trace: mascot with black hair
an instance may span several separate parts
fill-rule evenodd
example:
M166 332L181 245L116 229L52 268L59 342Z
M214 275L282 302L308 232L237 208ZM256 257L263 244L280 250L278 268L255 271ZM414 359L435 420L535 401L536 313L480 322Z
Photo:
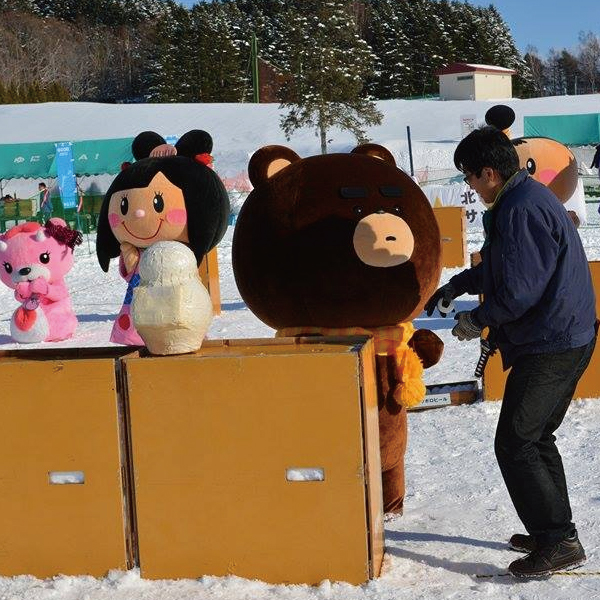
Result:
M174 146L167 144L161 136L153 132L143 132L133 140L132 150L136 163L126 164L106 193L99 217L97 237L97 257L102 270L108 271L110 259L119 256L119 272L128 283L124 303L112 329L110 342L128 345L145 345L133 324L131 314L133 291L139 283L139 263L142 252L156 242L169 241L181 242L193 250L198 266L206 253L216 246L226 231L230 207L227 193L220 179L212 169L212 138L206 131L192 130L182 136Z

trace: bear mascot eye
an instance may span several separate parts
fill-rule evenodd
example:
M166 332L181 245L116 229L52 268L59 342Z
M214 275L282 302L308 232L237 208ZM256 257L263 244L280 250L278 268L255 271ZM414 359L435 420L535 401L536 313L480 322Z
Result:
M39 259L42 264L48 264L50 261L50 256L48 252L47 252L40 254Z
M7 273L10 274L12 273L13 269L11 264L7 262L4 262L3 265Z

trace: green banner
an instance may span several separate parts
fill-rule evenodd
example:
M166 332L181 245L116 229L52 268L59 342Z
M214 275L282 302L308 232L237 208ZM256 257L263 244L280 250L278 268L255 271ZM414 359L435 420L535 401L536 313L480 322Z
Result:
M57 177L55 156L56 152L55 142L43 142L39 143L13 144L0 145L0 179L23 178L38 178ZM77 141L72 143L75 175L115 174L120 171L122 163L127 161L132 162L131 145L133 138L120 138L116 139L92 140Z
M50 167L54 159L56 150L53 142L45 143L16 144L4 145L0 145L0 178L4 179L17 178L35 178L48 176Z
M524 117L524 137L546 137L554 139L566 145L597 145L600 141L600 113L591 113L587 114L567 115L532 116Z

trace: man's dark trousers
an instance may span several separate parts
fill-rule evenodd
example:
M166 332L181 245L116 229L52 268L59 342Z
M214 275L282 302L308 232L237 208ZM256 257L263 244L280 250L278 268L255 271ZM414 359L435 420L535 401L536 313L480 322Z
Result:
M515 508L528 533L535 537L538 547L552 545L574 534L576 530L573 522L562 461L556 445L554 433L561 423L571 401L578 381L589 363L595 344L595 338L588 345L561 352L521 356L517 358L508 376L495 439L495 453L505 482Z

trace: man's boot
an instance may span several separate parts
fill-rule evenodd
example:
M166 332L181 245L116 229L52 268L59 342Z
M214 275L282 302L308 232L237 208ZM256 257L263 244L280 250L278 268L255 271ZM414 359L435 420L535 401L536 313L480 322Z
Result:
M585 552L578 538L577 533L573 536L565 539L553 545L539 548L532 551L526 556L511 563L508 568L509 572L515 576L520 577L532 577L550 575L556 571L573 569L583 564L586 560Z

